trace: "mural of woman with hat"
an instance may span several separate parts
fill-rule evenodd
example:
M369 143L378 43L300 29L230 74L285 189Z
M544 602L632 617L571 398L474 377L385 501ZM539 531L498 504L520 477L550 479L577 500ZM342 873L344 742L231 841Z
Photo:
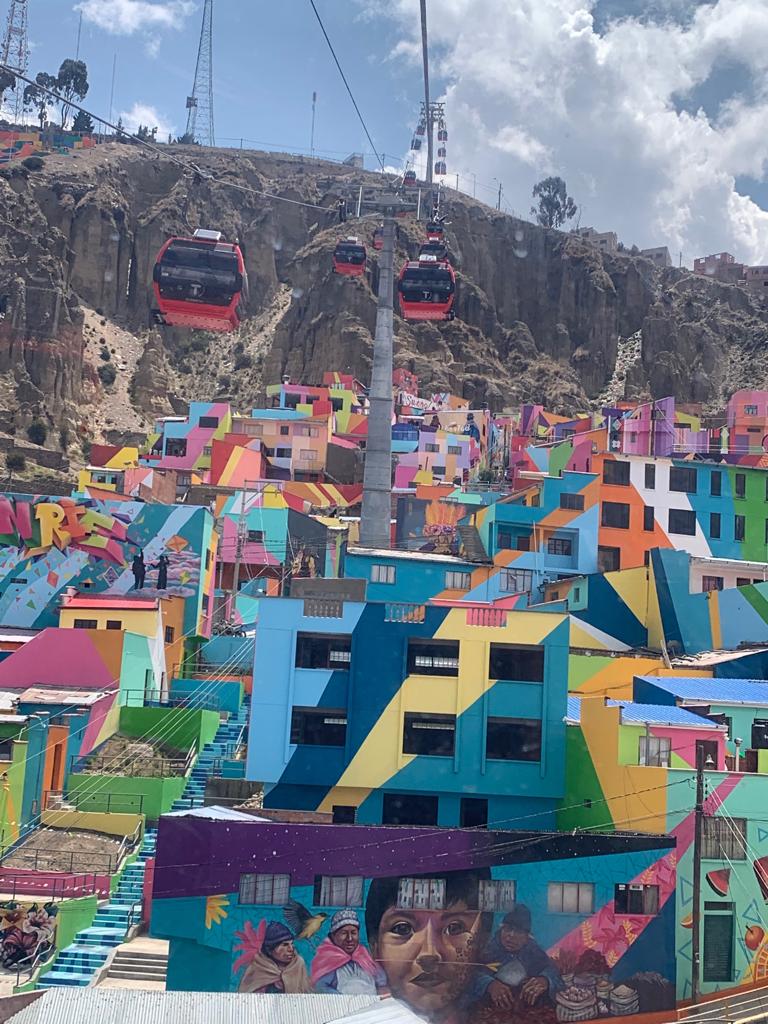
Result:
M242 993L262 993L281 994L310 993L312 990L304 961L296 952L294 945L294 934L281 922L262 920L256 930L248 921L244 931L235 934L241 941L235 949L243 952L232 968L235 973L244 965L248 965L239 983L238 991Z
M342 909L332 916L328 935L319 946L311 965L311 979L316 992L343 994L375 994L378 990L386 988L387 980L384 971L375 962L366 948L360 944L360 923L357 913L351 909Z

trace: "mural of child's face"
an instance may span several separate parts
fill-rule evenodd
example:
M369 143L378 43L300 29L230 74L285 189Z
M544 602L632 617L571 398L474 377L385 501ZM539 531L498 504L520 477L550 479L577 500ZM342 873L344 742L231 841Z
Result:
M510 953L516 953L523 948L528 940L528 933L518 930L507 925L502 925L500 932L500 940L503 948Z
M272 949L269 954L274 961L281 967L289 965L294 959L296 955L293 942L292 940L287 940L282 942Z
M351 924L339 928L334 931L331 936L332 942L346 953L351 956L359 944L359 928Z
M380 961L387 975L392 995L402 999L418 1012L430 1014L446 1009L461 993L468 983L473 969L474 951L477 947L481 916L478 911L469 909L463 900L444 910L405 910L390 906L382 916L375 945L376 958Z

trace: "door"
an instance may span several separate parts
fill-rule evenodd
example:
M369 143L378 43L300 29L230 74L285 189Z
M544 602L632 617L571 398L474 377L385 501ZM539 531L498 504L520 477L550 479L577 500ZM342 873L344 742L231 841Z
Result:
M734 915L730 912L704 913L703 960L703 982L733 982Z

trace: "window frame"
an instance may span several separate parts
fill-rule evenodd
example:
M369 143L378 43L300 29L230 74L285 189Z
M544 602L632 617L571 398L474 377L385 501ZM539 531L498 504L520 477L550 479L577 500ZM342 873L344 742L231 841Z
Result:
M745 473L741 472L734 472L734 497L741 500L746 498L746 484L747 478Z
M445 589L450 589L466 591L470 590L472 585L472 576L471 572L462 570L445 570Z
M401 877L398 881L398 889L396 903L397 909L412 910L445 910L446 879L442 877L425 878L411 877ZM406 890L411 890L408 896Z
M503 643L490 642L488 652L487 670L489 679L504 680L512 682L522 682L540 684L544 682L546 670L546 653L544 645ZM514 652L522 652L518 657L522 660L527 657L535 659L535 671L528 671L522 675L509 675L495 670L502 667L493 661L507 657L514 658Z
M648 885L640 883L616 883L614 887L614 917L632 916L637 917L657 917L660 911L659 892L660 887L656 885ZM641 893L640 900L643 909L634 909L631 905L638 901L632 897L632 893ZM619 909L619 896L626 897L627 909ZM649 909L655 906L655 909Z
M370 577L371 583L380 583L386 585L394 585L396 582L396 566L384 563L373 563L371 566L371 572Z
M598 545L597 553L598 559L598 572L601 573L620 571L621 565L621 548L617 546L603 545ZM615 557L615 566L611 567L606 567L600 562L604 555L600 553L610 553Z
M603 463L602 483L609 486L630 486L630 462L616 459L605 459ZM617 476L626 477L626 479L607 479L615 473ZM620 467L627 467L620 471L610 467Z
M697 517L695 511L690 509L669 508L668 513L668 533L673 533L679 536L696 536ZM693 529L680 529L672 526L673 516L686 516L686 523L690 525L692 521ZM693 517L690 521L687 517Z
M485 761L490 761L540 764L543 750L543 723L541 719L521 718L507 716L487 716L485 734ZM506 726L537 727L533 729L537 733L538 745L537 756L519 756L522 742L517 749L509 747L517 756L500 756L496 753L489 753L489 743L492 727ZM494 748L497 752L499 747Z
M348 713L346 708L322 708L299 705L292 705L291 710L290 735L289 741L291 745L310 747L318 747L342 749L346 746L348 723ZM325 717L343 719L343 725L340 721L335 723L320 723L324 726L329 726L334 729L343 731L343 738L339 736L340 742L321 742L307 739L307 725L318 719Z
M478 888L478 909L482 912L489 912L493 913L511 911L515 907L517 895L516 881L512 879L481 879Z
M746 534L746 515L734 514L734 542L744 542Z
M710 512L709 534L711 539L721 539L722 523L721 512Z
M645 489L655 489L656 467L655 463L644 463L644 481Z
M359 875L316 875L314 882L314 905L326 907L363 907L364 877ZM344 896L336 900L335 896Z
M296 635L296 642L294 656L294 667L298 669L321 670L335 670L348 671L351 661L352 634L316 633L305 631L299 631ZM323 652L324 647L325 658L320 656ZM305 663L317 661L317 664Z
M247 872L240 874L238 890L238 901L240 905L284 906L290 896L291 875L287 873L269 873ZM266 879L270 879L270 900L255 899L260 884L267 885ZM250 885L252 880L254 895L253 899L244 898L244 891L245 885ZM278 890L279 901L275 899L277 887L284 885L286 892L286 896L281 896L282 889ZM259 880L264 880L261 884Z
M554 536L547 539L547 554L557 557L573 557L573 540L569 537L558 537Z
M515 569L505 568L500 571L500 591L507 593L521 593L530 592L532 588L533 576L533 571L525 569ZM523 586L517 586L513 589L507 586L511 578L522 578Z
M702 860L716 860L747 861L748 841L747 837L748 819L741 817L704 814L702 826ZM738 833L740 838L739 843L733 833Z
M721 497L722 495L722 470L713 470L710 474L710 496Z
M672 742L670 737L647 735L642 734L638 738L638 765L644 766L669 768L671 760Z
M669 484L668 489L677 493L697 494L698 485L698 473L696 469L686 466L670 466L669 475Z
M420 675L450 677L458 677L459 673L461 647L459 640L437 640L433 638L409 637L407 643L406 667L408 675ZM453 653L443 655L435 652L441 649ZM423 664L416 664L419 658L424 659ZM431 659L431 664L426 663L427 658ZM434 648L434 651L428 651L427 648ZM435 664L436 659L440 660Z
M585 498L583 494L578 492L566 492L564 491L560 493L560 500L559 505L560 509L572 511L583 511L585 506Z
M456 731L457 715L426 712L404 712L403 717L402 753L424 757L437 757L454 758L456 751ZM450 749L436 751L432 750L416 749L421 745L417 741L419 733L431 732L451 733L451 740Z
M702 592L707 593L715 591L722 591L724 588L724 577L720 576L702 574Z
M588 916L594 912L595 887L593 882L550 881L547 887L547 912L549 913L573 916ZM566 887L576 887L576 910L565 909L565 903ZM582 904L582 892L585 898ZM587 909L582 909L583 905Z
M98 620L96 619L75 618L73 622L73 629L98 629Z
M601 527L606 528L628 530L630 527L630 507L629 503L606 501L601 502ZM612 515L616 513L621 522L606 522L608 512ZM621 509L621 515L617 514Z

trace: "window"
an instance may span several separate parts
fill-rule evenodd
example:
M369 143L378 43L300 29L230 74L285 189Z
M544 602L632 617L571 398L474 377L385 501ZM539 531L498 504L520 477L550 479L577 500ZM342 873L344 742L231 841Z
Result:
M487 721L486 740L486 757L490 760L502 760L539 762L541 758L541 721L537 719L522 719L489 717Z
M95 629L99 626L97 620L93 619L80 619L76 618L74 621L74 629Z
M478 893L479 901L479 911L500 912L508 911L514 908L516 900L516 883L512 880L490 880L480 880Z
M720 471L712 471L710 475L710 496L721 496L722 474Z
M581 591L579 587L574 587L572 594L572 600L574 603L580 601L581 597Z
M445 588L450 589L469 590L471 586L471 573L467 572L450 570L445 572Z
M244 874L240 876L239 895L239 903L244 904L257 904L281 906L286 904L290 896L290 874Z
M301 459L307 461L317 461L319 453L317 451L308 449L301 449L299 454Z
M280 427L280 435L284 436L288 436L290 431L290 430L289 426L285 425L284 425Z
M702 580L702 592L718 591L723 589L724 578L719 576L703 575Z
M642 765L668 768L670 764L671 746L671 739L667 738L642 735L639 739L639 751L638 764Z
M404 718L403 753L409 754L453 757L455 748L455 715L438 715L406 712Z
M702 973L704 982L733 982L734 946L734 916L732 912L733 904L715 904L716 913L704 913ZM704 904L708 908L712 904Z
M290 459L292 456L292 449L289 447L277 447L275 450L275 457L280 458L286 458Z
M13 747L14 739L5 739L0 741L0 762L5 762L12 761L13 757Z
M334 824L355 824L357 807L353 805L333 805L332 810L332 820Z
M186 439L169 439L166 444L166 455L169 457L184 457L187 453L187 443Z
M394 584L396 580L396 570L394 566L382 564L374 564L371 568L371 582L375 583Z
M653 506L644 506L643 513L643 530L647 532L653 532L655 524L655 514Z
M449 676L457 676L459 668L459 641L443 641L410 639L408 643L408 658L407 665L409 673L428 675Z
M321 669L338 668L347 669L351 660L351 635L343 635L298 633L296 649L295 667L300 668Z
M530 551L530 543L531 539L530 535L523 536L521 535L516 538L515 548L519 551Z
M548 600L555 601L559 600L560 595L559 590L552 590L549 594Z
M166 626L164 632L164 641L166 644L170 644L174 642L175 634L175 628L171 626Z
M580 494L566 493L560 493L560 509L575 510L580 511L584 509L584 495Z
M517 593L530 592L532 585L532 571L528 570L512 570L506 569L500 571L500 588L503 592L512 593Z
M111 630L122 630L122 620L106 620L106 629Z
M603 483L613 485L629 486L630 482L630 463L621 461L610 460L606 460L603 465Z
M751 584L751 578L737 577L736 580L736 587L746 586Z
M620 549L616 547L598 546L598 572L603 573L620 570Z
M696 516L694 511L683 509L669 509L668 518L668 531L671 533L693 536L696 534Z
M765 521L764 538L764 542L767 546L768 544L768 517Z
M488 816L488 800L483 798L462 797L460 800L460 828L478 828L487 826Z
M290 743L300 745L311 745L344 747L346 740L346 730L347 722L346 711L342 709L327 709L300 707L294 707L292 711Z
M199 426L202 427L215 428L219 426L219 417L213 416L200 416L199 421Z
M624 529L629 529L630 511L630 504L611 502L603 502L601 513L601 525L605 527L610 527Z
M264 530L248 529L247 532L247 541L253 543L262 543L264 540Z
M768 477L767 475L765 482L765 500L768 501Z
M590 883L564 882L551 882L548 886L547 899L549 913L577 914L588 915L594 911L594 885Z
M363 905L363 878L359 876L316 876L314 887L314 905L319 906L350 907L358 907Z
M530 681L539 682L543 681L544 669L544 648L539 646L523 646L491 643L490 647L488 675L492 679L500 679L514 681Z
M461 446L455 445L448 445L447 450L448 455L460 455L462 451Z
M434 443L425 443L424 449L426 451L424 452L437 453L440 451L440 446Z
M740 498L744 498L746 494L746 475L743 473L736 473L734 478L735 488L735 497Z
M734 541L744 541L745 537L745 529L746 517L743 515L734 515Z
M436 910L444 909L446 881L444 878L403 878L399 879L397 906L403 909Z
M438 813L438 797L430 795L414 794L399 794L385 793L383 798L382 825L405 825L428 826L436 825Z
M758 413L758 409L757 405L752 404L748 404L744 406L744 415L749 416L756 416Z
M710 513L710 537L713 539L720 539L721 535L721 513Z
M669 475L669 490L674 491L690 493L697 493L697 469L686 467L671 467Z
M702 858L717 860L746 860L747 838L747 824L744 818L709 816L705 815L703 822Z
M645 464L645 473L644 480L646 489L655 489L655 482L656 468L655 464Z
M433 475L440 476L444 476L446 471L446 467L444 465L440 465L434 464L432 468Z
M626 914L650 916L655 916L659 910L659 887L655 885L631 884L616 884L614 895L614 914Z
M572 540L569 538L550 537L547 542L547 551L549 555L564 556L572 556Z

